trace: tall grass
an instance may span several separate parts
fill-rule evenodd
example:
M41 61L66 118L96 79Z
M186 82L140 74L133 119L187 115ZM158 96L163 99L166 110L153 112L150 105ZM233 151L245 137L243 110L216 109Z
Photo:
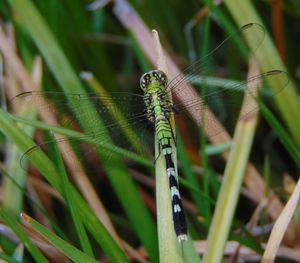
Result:
M76 262L93 262L97 260L153 262L198 262L204 257L204 262L221 262L223 258L242 259L244 248L251 248L256 255L261 255L270 234L260 223L275 222L290 195L283 191L283 174L290 174L296 182L299 165L300 125L298 121L299 103L296 91L297 63L298 50L295 39L297 19L300 15L298 1L286 3L280 7L290 24L268 24L272 2L255 2L256 6L247 0L226 0L221 5L210 1L138 1L118 0L98 9L88 9L90 1L69 0L61 1L6 0L0 2L1 29L0 34L0 50L5 62L1 85L10 99L19 93L31 90L59 91L76 94L87 94L100 86L100 93L107 95L117 91L140 93L138 85L140 75L158 64L150 29L155 28L159 33L166 58L170 80L190 64L189 53L197 60L214 48L226 37L247 23L258 23L265 28L265 36L261 45L257 46L258 35L248 35L247 45L255 49L255 71L282 70L291 72L288 86L269 78L268 88L279 94L265 104L259 101L261 116L237 124L233 138L223 125L219 127L220 133L210 138L208 129L199 127L198 117L187 106L186 119L180 114L176 120L179 179L189 227L189 242L179 245L174 234L171 215L168 188L163 159L154 163L151 154L142 155L131 152L135 147L124 149L114 147L111 136L104 119L99 118L94 104L88 100L84 105L86 116L74 98L61 107L58 101L51 101L56 110L69 107L69 113L61 112L61 119L80 132L61 127L55 116L40 103L36 112L31 108L24 108L21 96L18 105L9 106L10 113L0 110L0 125L2 133L4 164L3 205L0 214L3 224L11 228L13 232L1 232L2 256L11 260L31 262L27 253L19 257L17 244L21 242L36 262L58 261L68 258ZM249 61L239 55L239 44L221 52L222 59L218 57L207 66L217 69L213 78L208 77L205 86L229 84L244 77L248 70ZM94 167L81 165L82 158L72 145L82 134L101 129L109 149L98 149L87 157ZM289 260L298 253L299 236L297 220L287 218L292 221L287 228L279 229L282 245L275 251L268 250L268 258L277 253ZM30 155L29 163L19 163L20 156L35 145L31 137L40 142L42 137L51 137L63 139L69 137L71 144L65 152L59 143L47 153L39 150ZM121 124L120 133L124 132L131 144L141 138L142 130L127 129L122 110L114 110L113 121ZM272 40L272 32L284 36L281 29L285 29L285 65ZM200 95L197 88L173 99L185 104ZM154 143L144 136L136 146L155 149ZM94 78L83 83L79 76L81 71L93 72ZM268 176L263 176L263 160L267 158L270 165ZM224 117L231 119L229 97L228 104L223 105ZM44 68L34 62L38 54L42 57ZM37 78L31 73L37 66L41 72ZM284 213L297 213L297 208L286 208ZM156 192L153 166L156 166L157 186ZM155 197L159 199L157 213L155 207ZM199 136L199 132L206 132L206 138ZM74 171L75 162L82 167ZM294 253L281 253L282 248ZM238 241L238 247L228 240ZM91 137L86 136L87 143L91 143ZM229 78L222 78L226 71ZM110 159L106 154L112 151Z

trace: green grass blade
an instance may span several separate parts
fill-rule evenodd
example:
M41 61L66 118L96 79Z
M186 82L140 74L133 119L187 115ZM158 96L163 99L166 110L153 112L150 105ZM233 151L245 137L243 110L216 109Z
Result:
M97 261L88 255L84 253L57 236L45 227L36 221L32 218L24 214L22 214L22 219L25 224L27 224L40 234L49 242L56 248L66 256L72 260L77 263L95 263L99 261Z
M84 218L80 217L79 211L77 207L76 202L74 202L73 194L72 190L71 185L68 178L61 155L56 144L54 144L54 150L57 161L59 173L60 173L63 187L63 191L66 202L71 214L80 243L83 251L89 256L93 258L94 258L93 251L86 232L84 226L83 222Z
M240 193L240 189L242 184L244 175L250 152L257 122L257 113L254 112L248 119L239 121L237 124L234 135L233 143L228 161L225 169L223 181L218 197L216 206L212 222L210 226L207 242L207 249L205 252L203 260L205 262L221 262L225 246L231 227L236 207ZM244 100L241 111L242 111L244 105L248 105L246 99L255 99L245 97ZM256 73L256 64L250 69ZM249 66L252 66L251 62ZM252 74L253 72L248 73Z
M6 261L4 262L13 263L21 263L21 261L19 261L13 258L6 254L1 252L0 255L0 259L2 259Z
M20 213L22 209L23 194L23 189L25 182L27 173L24 169L20 169L20 165L18 160L20 160L23 153L17 148L15 144L10 144L12 145L8 148L12 151L8 154L9 158L6 160L7 168L7 173L14 176L14 181L7 177L4 177L3 186L3 199L2 203L5 210L15 214L16 217L19 217L19 213ZM29 119L32 119L36 117L36 112L33 107L22 107L19 112L21 116L25 116ZM21 125L23 132L29 135L32 135L34 131L33 127ZM18 187L15 186L18 185Z
M31 195L27 193L23 187L24 186L19 185L17 181L10 175L5 171L1 164L0 165L0 172L6 177L10 180L12 181L12 182L19 191L27 198L31 205L37 209L44 217L48 219L51 224L51 225L53 228L58 234L66 239L68 239L67 238L63 232L56 223L52 220L50 216L44 208L44 207L41 206L40 202L35 200Z
M158 227L159 249L160 262L198 262L198 257L193 246L192 240L188 236L188 232L186 235L187 240L180 240L175 233L172 202L169 178L170 178L167 174L167 164L166 157L162 151L158 132L155 132L154 144L155 146L155 160L156 192L157 214ZM166 62L160 42L158 32L153 29L152 34L153 40L155 44L155 48L157 53L157 68L165 72L168 72ZM177 149L174 140L169 140L171 149L171 158L174 164L174 176L178 183ZM174 114L171 114L169 124L174 137L176 137L176 131L175 127ZM170 95L170 101L172 101L172 97Z
M59 133L68 137L71 138L77 139L87 143L94 144L94 141L89 138L91 137L87 137L83 134L66 128L54 126L43 122L25 119L9 114L10 118L18 122L33 126L37 128L43 129L47 131L51 131L57 133ZM122 157L126 156L127 157L132 160L138 163L147 167L152 168L154 167L153 162L148 159L145 158L132 152L116 146L114 145L104 144L103 148L110 150L112 153L120 155Z
M260 108L260 110L262 114L269 124L274 130L278 136L280 140L290 155L294 160L298 167L300 167L300 150L291 138L284 128L269 109L262 103L258 101Z
M35 145L35 143L23 133L21 129L14 123L7 113L0 110L0 122L3 133L7 135L18 147L20 151L24 152ZM40 151L33 155L35 165L38 167L43 167L50 171L55 171L54 165L51 162L43 152ZM59 191L63 190L62 189L58 175L59 174L53 174L50 176L46 174L44 175L49 182Z
M183 142L180 136L178 134L176 143L178 151L179 160L181 161L182 170L185 177L190 185L191 185L199 191L195 191L194 191L192 187L190 194L197 205L198 209L200 209L202 204L202 197L199 193L199 192L203 195L205 196L206 195L200 191L202 190L199 190L199 183L192 169L192 166L184 148Z
M230 149L232 145L232 143L233 142L229 141L228 142L217 144L206 145L205 152L208 156L211 155L215 155L220 154L225 151Z
M0 211L0 216L3 221L11 228L18 237L24 244L36 262L44 263L49 262L40 251L31 241L27 235L22 229L15 219L10 216L6 211L1 208Z
M4 177L3 180L3 196L2 205L5 210L10 212L10 213L15 215L17 218L22 209L23 194L22 190L24 186L26 178L26 173L24 170L20 169L19 162L15 160L20 160L22 154L15 145L11 145L10 150L10 157L7 163L7 173L13 175L15 180L20 187L16 187L16 184L11 181L10 178Z

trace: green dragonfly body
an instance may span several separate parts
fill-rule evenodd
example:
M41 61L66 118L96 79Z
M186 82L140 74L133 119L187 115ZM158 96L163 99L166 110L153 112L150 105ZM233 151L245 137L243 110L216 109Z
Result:
M187 240L187 227L178 185L178 177L174 166L173 155L173 151L171 141L175 142L175 135L174 135L170 120L170 116L173 108L169 95L166 91L167 81L167 77L164 72L158 70L154 70L144 74L141 78L140 85L144 93L144 100L149 121L153 122L155 126L155 132L159 145L159 152L164 155L166 163L166 170L169 180L169 185L171 193L172 205L172 211L175 231L179 241Z

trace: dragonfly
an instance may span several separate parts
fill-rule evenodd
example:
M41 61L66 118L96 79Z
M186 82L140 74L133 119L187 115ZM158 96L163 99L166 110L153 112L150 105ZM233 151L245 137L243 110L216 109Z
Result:
M174 164L175 160L172 144L176 146L175 128L172 122L173 118L182 114L191 114L200 116L201 122L204 127L213 127L213 132L208 136L214 136L221 131L214 118L209 117L203 113L211 106L216 113L224 113L226 107L239 110L241 103L241 98L247 96L256 97L257 82L267 83L272 82L277 84L277 88L272 91L268 89L263 89L262 95L272 99L279 94L289 82L288 74L281 70L272 70L253 76L241 81L230 81L221 84L214 81L215 62L221 64L224 53L229 52L232 46L240 46L242 55L248 58L254 54L264 39L264 29L260 24L251 23L242 27L227 37L223 42L201 59L195 62L180 74L169 81L167 75L161 70L156 69L145 73L140 79L141 94L126 92L117 92L106 94L87 93L85 94L44 91L38 92L34 91L22 93L16 96L14 100L25 100L41 106L39 110L45 108L53 109L53 102L55 106L55 112L61 117L62 113L69 112L75 116L75 120L69 116L61 118L61 127L78 127L78 124L89 123L82 126L84 134L77 138L66 138L47 141L34 146L24 153L22 160L28 160L36 151L45 149L53 144L63 144L70 141L74 145L82 145L87 142L92 145L92 149L100 149L102 158L110 157L112 152L117 149L131 149L135 152L145 154L143 141L147 141L143 131L146 131L148 126L152 127L153 133L157 139L159 156L163 155L166 166L166 173L168 177L171 196L171 203L174 229L179 242L187 241L188 237L188 231L183 207L179 190L178 175ZM246 117L250 113L257 109L257 104L252 102L244 106L242 113L238 115L236 121ZM175 100L187 96L190 92L190 84L197 83L193 90L200 94L187 101ZM247 49L246 40L252 36L256 36L256 43ZM81 147L84 157L88 156L93 150ZM101 119L102 125L95 125L97 119ZM203 90L197 92L197 87ZM227 122L226 116L222 119ZM227 126L234 126L234 123Z

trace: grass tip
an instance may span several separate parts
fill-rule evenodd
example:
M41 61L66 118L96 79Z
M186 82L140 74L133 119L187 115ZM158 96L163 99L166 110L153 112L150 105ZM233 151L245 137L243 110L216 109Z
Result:
M30 217L26 214L22 212L20 214L20 219L25 222L28 222L30 219Z

